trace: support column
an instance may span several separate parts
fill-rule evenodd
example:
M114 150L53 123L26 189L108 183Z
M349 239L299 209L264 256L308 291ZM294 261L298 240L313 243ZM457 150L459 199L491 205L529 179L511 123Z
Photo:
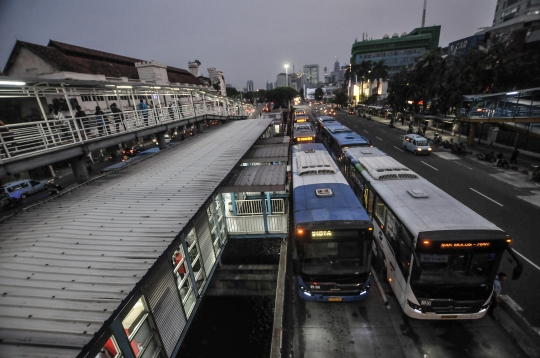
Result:
M203 123L202 121L198 121L197 123L196 121L196 128L198 133L203 133Z
M85 156L81 156L83 157L77 157L69 159L69 163L73 172L73 174L78 184L81 184L89 180L89 174L86 167Z
M231 199L233 215L236 216L236 202L234 198L234 193L231 193Z
M268 228L267 215L266 211L265 198L265 193L263 192L261 192L261 203L263 219L264 229L265 233L267 234L269 233Z
M468 139L468 143L470 147L474 146L475 144L475 139L477 127L477 123L473 122L472 124L471 122L471 127Z
M271 199L270 192L266 192L266 197L268 210L268 214L271 215L272 215L272 210Z
M165 133L167 132L160 132L156 133L156 134L158 145L160 150L163 150L167 148L165 138Z

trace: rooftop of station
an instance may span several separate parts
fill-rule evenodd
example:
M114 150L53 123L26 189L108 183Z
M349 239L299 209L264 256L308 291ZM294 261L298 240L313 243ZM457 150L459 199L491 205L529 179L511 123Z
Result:
M25 356L77 356L81 351L103 327L105 322L118 314L157 260L195 215L201 206L218 187L262 133L266 130L272 119L252 119L232 122L215 131L194 138L88 182L51 199L27 208L0 222L0 231L2 235L0 257L0 322L0 340L3 352L13 351ZM276 167L275 177L285 177L285 165ZM257 169L272 166L246 167Z

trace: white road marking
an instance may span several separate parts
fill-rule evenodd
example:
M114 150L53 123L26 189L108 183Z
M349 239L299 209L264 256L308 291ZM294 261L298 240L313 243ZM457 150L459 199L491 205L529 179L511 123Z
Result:
M387 298L381 285L379 281L375 270L371 266L371 270L373 274L373 276L377 285L384 302L385 306L389 309L391 308Z
M438 169L428 164L423 161L420 162L428 166L437 171L438 171Z
M382 139L376 136L376 138L382 141L384 141Z
M363 129L364 132L369 133L368 131L364 130Z
M479 195L483 196L493 202L501 206L502 207L503 205L499 203L485 195L472 188L469 189L471 190L479 194Z
M461 162L453 161L454 163L464 167L471 170L473 169L469 167L460 163Z
M400 149L395 146L393 146L393 147L402 152L404 152L404 151Z
M514 252L520 256L534 267L539 270L540 270L540 266L539 266L535 264L530 260L524 256L520 253L515 250L513 250Z

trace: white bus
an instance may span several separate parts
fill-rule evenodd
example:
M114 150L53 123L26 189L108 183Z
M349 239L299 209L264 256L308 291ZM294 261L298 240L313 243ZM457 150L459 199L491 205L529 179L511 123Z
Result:
M509 245L512 240L505 232L439 188L376 148L358 148L344 149L347 160L342 161L342 170L373 221L375 241L374 252L377 259L382 260L384 274L406 315L419 319L477 319L484 316L491 301L494 280L504 253L508 251L517 264L513 274L513 279L519 278L523 267Z

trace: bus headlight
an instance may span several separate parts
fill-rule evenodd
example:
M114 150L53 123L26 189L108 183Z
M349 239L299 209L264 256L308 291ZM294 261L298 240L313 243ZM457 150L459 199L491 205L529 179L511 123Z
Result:
M408 300L407 301L408 305L416 312L418 313L425 314L422 307Z
M300 286L300 288L304 294L308 296L312 296L312 295L307 289L302 286Z
M489 308L490 304L488 302L488 304L481 307L478 313L481 313L485 311Z

